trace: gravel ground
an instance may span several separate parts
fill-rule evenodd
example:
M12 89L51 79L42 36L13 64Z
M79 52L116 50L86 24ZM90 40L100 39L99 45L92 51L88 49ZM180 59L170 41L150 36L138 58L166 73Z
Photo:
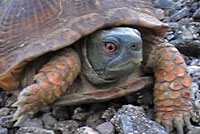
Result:
M11 104L16 100L16 96L6 91L0 91L0 134L166 134L166 133L163 127L151 120L153 117L153 103L152 90L146 89L132 95L111 101L104 103L90 104L78 106L64 107L47 107L33 117L26 121L18 127L13 128L12 115L16 109L11 108ZM154 0L155 7L155 11L159 19L167 23L171 26L171 30L167 32L166 39L177 47L183 55L189 67L189 70L192 77L192 100L194 107L195 118L192 119L195 125L200 125L200 92L199 88L200 84L200 12L200 4L199 0L178 0L174 1L170 0ZM195 134L195 132L184 132L190 134ZM140 106L140 107L133 106L135 105Z

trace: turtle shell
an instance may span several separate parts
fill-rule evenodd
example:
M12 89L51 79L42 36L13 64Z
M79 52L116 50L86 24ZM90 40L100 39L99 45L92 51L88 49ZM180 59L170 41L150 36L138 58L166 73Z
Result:
M136 26L148 28L161 35L165 32L168 26L155 18L152 5L151 0L2 0L0 3L0 86L5 89L13 89L17 88L19 81L18 75L23 69L26 64L32 60L46 53L63 48L72 44L82 37L90 34L99 29L123 25Z

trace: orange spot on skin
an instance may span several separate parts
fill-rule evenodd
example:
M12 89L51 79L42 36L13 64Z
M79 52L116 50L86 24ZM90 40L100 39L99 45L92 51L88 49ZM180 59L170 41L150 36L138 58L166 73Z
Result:
M174 67L174 63L170 62L169 65L168 63L164 69L164 71L169 72L171 72Z
M154 96L158 96L161 92L157 89L154 89Z
M163 103L164 106L172 106L173 104L173 100L164 100Z
M51 88L51 87L50 83L44 80L40 82L40 84L42 88L42 89L47 90L50 88Z
M163 92L157 96L154 96L159 100L164 100L168 98L169 98L167 93Z
M175 106L182 106L183 104L182 100L175 100L174 103Z
M178 90L182 88L183 86L179 80L175 80L170 84L170 88L174 90Z
M169 97L172 99L177 99L181 97L181 93L178 91L171 91L173 92L169 92Z
M178 64L185 62L184 61L183 57L181 56L177 56L174 58L174 62Z
M163 105L163 101L156 101L155 104L158 108L159 107Z
M39 86L35 84L36 85L32 85L31 89L34 95L37 95L39 93L40 89L40 87Z
M156 77L157 80L160 81L161 81L164 76L166 73L166 72L162 70L163 71L159 71Z
M40 70L46 72L55 71L56 69L54 67L50 66L45 65L47 66L45 66Z
M167 113L163 114L162 118L163 116L163 119L167 120L167 119L171 118L171 113Z
M191 97L191 92L188 88L187 90L182 91L182 96L188 99L192 98Z
M72 70L74 67L74 62L71 58L67 57L66 58L67 63Z
M66 68L65 64L64 64L60 62L58 62L57 64L56 62L56 67L61 70L65 70Z
M159 88L159 90L164 91L166 91L168 89L169 85L167 82L166 83L162 83Z
M170 73L171 74L167 74L164 79L164 80L169 82L170 81L174 80L176 77L175 75Z
M185 74L186 70L184 67L179 67L181 66L177 67L176 67L173 72L175 72L173 73L177 76L183 76Z
M59 73L55 72L51 72L47 74L48 78L48 80L52 83L56 85L61 85L61 75L60 77Z
M189 76L185 76L181 78L181 81L184 86L189 87L191 86L191 78Z
M171 52L167 52L165 55L164 59L167 60L171 60L172 58L172 53Z

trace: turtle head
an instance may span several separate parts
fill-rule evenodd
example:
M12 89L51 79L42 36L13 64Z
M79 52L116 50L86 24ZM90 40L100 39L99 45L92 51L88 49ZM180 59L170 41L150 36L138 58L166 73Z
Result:
M82 73L92 84L96 85L100 84L100 85L109 83L113 83L119 81L121 78L126 77L136 71L140 65L142 60L142 41L141 36L138 30L132 28L122 27L119 27L111 29L98 31L94 33L85 39L84 38L84 43L81 44L82 50L81 48L82 57L81 55L82 63Z

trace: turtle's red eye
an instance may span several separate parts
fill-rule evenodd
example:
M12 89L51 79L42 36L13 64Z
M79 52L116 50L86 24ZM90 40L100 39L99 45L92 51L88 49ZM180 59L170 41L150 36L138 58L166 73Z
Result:
M106 42L105 47L108 52L114 52L116 49L116 45L112 43L107 43Z

